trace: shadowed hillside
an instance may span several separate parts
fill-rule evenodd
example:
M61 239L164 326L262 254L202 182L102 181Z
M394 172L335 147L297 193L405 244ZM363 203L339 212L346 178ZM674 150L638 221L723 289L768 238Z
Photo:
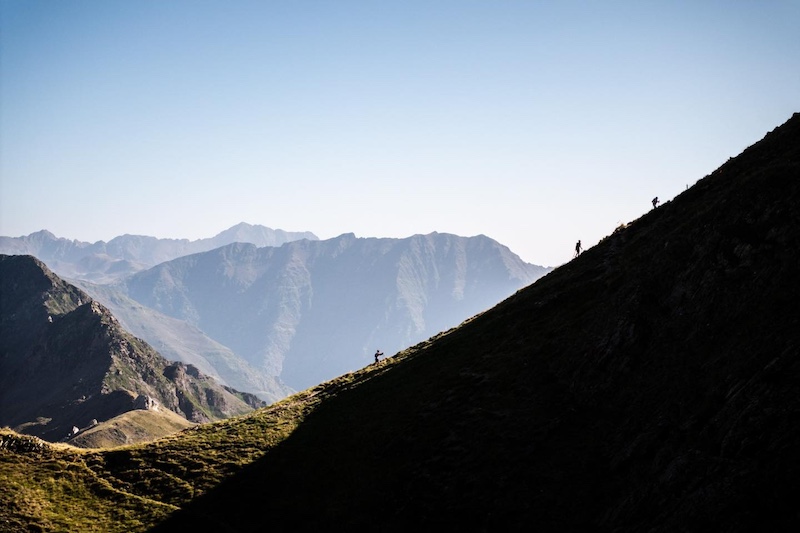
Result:
M266 513L288 529L320 527L332 524L389 530L436 524L482 530L537 528L552 530L772 530L797 527L800 484L800 318L797 301L800 290L800 114L670 203L652 211L565 266L366 383L323 403L279 448L177 514L169 526L213 518L232 527L253 528ZM267 480L282 481L257 490Z
M0 523L81 530L80 518L62 513L81 492L87 512L108 531L141 530L172 531L190 527L220 531L404 530L426 528L475 531L795 531L800 523L796 496L800 493L800 318L797 310L800 227L800 114L678 197L623 228L577 258L479 316L391 358L306 391L245 417L197 427L149 445L77 455L10 434L0 432ZM47 479L49 466L71 472L65 495L43 505L25 479Z
M61 440L75 433L72 428L83 429L134 409L169 409L194 422L206 422L248 412L265 404L254 396L223 387L190 365L168 362L148 345L125 331L107 309L73 286L63 281L33 256L0 256L0 424L53 441Z

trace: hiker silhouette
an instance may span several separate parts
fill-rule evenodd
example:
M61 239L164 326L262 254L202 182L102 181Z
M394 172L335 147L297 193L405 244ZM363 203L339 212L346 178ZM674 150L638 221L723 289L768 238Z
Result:
M652 201L653 208L656 208L659 203L659 201L658 197L654 197Z
M376 364L379 360L379 357L385 355L379 350L378 349L375 353L374 358L375 356L375 362Z
M576 258L580 254L582 250L581 246L581 242L582 241L578 240L575 246L575 256Z

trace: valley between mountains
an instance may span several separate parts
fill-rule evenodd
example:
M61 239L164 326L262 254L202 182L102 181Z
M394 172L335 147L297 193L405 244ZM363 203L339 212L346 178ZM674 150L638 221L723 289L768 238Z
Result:
M575 259L551 271L524 263L492 239L434 234L403 239L300 239L273 246L232 243L144 268L89 291L61 278L56 269L29 253L2 256L1 415L34 420L26 427L44 431L54 422L129 404L157 402L158 409L131 409L157 416L165 409L191 422L190 426L153 441L117 447L82 448L0 429L0 529L15 531L226 531L407 530L668 532L677 531L797 531L800 487L800 277L800 113L678 196L622 227ZM99 296L119 307L142 308L183 323L193 334L173 347L201 346L204 337L218 343L196 359L227 382L234 378L237 364L299 391L261 408L264 399L213 378L194 364L168 361L141 339L127 331ZM377 347L388 356L377 362L370 357ZM132 427L150 422L116 419ZM35 404L28 413L8 407ZM26 394L22 382L42 387Z
M4 315L9 331L2 340L7 348L5 375L10 391L0 395L0 424L56 441L97 421L102 422L126 411L123 407L106 410L84 408L72 421L52 413L84 398L105 398L121 393L154 398L162 405L196 422L198 409L175 409L181 399L188 405L209 403L152 394L141 375L116 387L108 384L111 378L94 378L104 383L80 394L53 393L47 408L38 406L40 396L15 396L14 391L65 389L79 391L89 380L76 353L72 359L65 356L66 345L82 346L75 339L49 338L56 324L68 323L89 301L124 336L135 335L130 342L188 369L181 373L271 402L369 364L378 350L391 355L485 310L550 270L525 263L507 248L485 236L467 237L436 233L401 239L357 238L350 233L323 242L308 232L291 233L242 223L213 238L194 242L125 236L103 243L90 244L60 239L46 232L0 241L3 251L25 251L29 255L7 255L2 265ZM66 301L71 304L55 313L47 307L51 301ZM108 265L143 265L132 274ZM42 261L63 273L81 277L67 282ZM104 360L94 363L97 373L110 372ZM201 421L219 419L224 413L215 411ZM102 346L116 354L117 343L110 341ZM223 246L185 255L180 253L219 245ZM82 335L96 336L87 324ZM37 360L45 360L36 371L30 370ZM50 284L36 282L30 277L50 280ZM67 373L57 369L78 365Z

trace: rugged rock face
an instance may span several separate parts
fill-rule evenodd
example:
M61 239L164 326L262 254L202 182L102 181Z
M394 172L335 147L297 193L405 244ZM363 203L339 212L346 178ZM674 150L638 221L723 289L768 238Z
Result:
M146 410L158 410L158 402L153 398L149 396L143 395L138 395L134 401L133 405L133 409ZM94 418L90 424L90 425L94 425L98 422Z
M239 392L229 387L209 386L214 385L213 380L199 371L196 367L179 362L173 362L164 369L163 375L176 385L179 408L190 421L197 422L207 422L213 419L226 417L241 414L239 402L231 402L231 395L252 408L263 407L266 403L253 394ZM217 415L210 418L206 413L208 411Z
M30 256L0 256L0 424L50 440L59 440L68 435L73 426L87 427L93 419L103 421L137 407L137 396L151 398L164 407L196 420L208 421L246 412L253 407L209 378L189 376L179 382L168 379L170 365L147 344L125 332L107 309L78 289L60 279L40 261Z
M279 247L258 248L248 244L235 244L161 264L121 282L117 287L130 298L165 315L188 322L245 360L248 367L281 380L297 391L368 364L377 348L389 355L449 328L486 309L546 273L549 269L525 263L507 248L484 236L468 237L434 233L402 239L357 238L350 233L325 241L295 241Z

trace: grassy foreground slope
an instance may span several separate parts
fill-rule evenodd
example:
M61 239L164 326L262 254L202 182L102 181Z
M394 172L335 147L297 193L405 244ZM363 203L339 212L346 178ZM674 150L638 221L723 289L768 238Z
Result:
M0 531L14 532L21 531L143 531L150 524L164 519L175 507L114 489L108 482L87 466L85 451L47 443L35 437L20 435L3 428L0 433Z
M178 414L166 409L152 410L143 410L139 409L126 412L107 421L102 422L79 433L65 442L69 444L83 448L111 448L128 444L152 441L195 425Z
M151 443L110 449L84 449L62 444L52 444L35 437L18 434L6 428L0 430L0 531L145 531L166 518L169 514L273 449L289 435L323 401L354 385L389 364L385 361L364 371L345 376L304 392L247 416L229 419L219 423L197 425L178 434Z
M193 428L151 444L84 452L37 443L26 447L15 435L3 433L0 445L0 524L29 524L53 531L73 516L72 493L83 499L97 521L76 523L70 530L99 530L302 531L325 529L400 531L427 528L475 531L795 531L800 524L797 496L800 492L800 276L800 114L684 193L609 236L600 244L488 311L409 350L245 416ZM28 478L45 478L71 486L69 498L62 491L38 492L41 483L24 484ZM23 494L28 498L21 504L7 493Z

